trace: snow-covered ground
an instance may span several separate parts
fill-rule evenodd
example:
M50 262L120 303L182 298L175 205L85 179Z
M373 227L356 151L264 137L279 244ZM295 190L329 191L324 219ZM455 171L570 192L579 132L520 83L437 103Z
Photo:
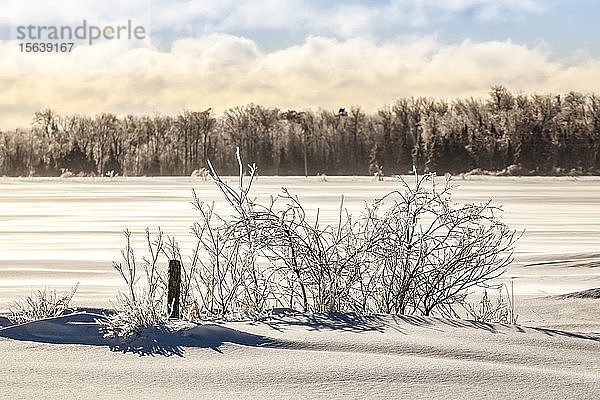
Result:
M188 231L196 216L191 206L191 188L195 189L201 199L216 202L216 206L226 215L230 212L212 183L196 178L162 178L81 178L59 179L29 178L0 178L0 310L5 310L8 301L41 286L66 287L81 282L75 301L81 305L106 307L120 284L118 275L112 270L111 260L119 260L123 228L129 228L134 234L138 250L143 250L143 229L160 227L181 242L182 249L191 249L192 237ZM600 177L504 177L472 176L463 180L456 178L455 200L459 202L484 201L491 199L504 207L504 219L510 226L526 231L517 246L516 260L508 269L504 279L515 278L515 290L518 295L560 294L600 286L600 227ZM362 210L363 202L379 196L399 186L392 177L381 183L367 177L328 177L325 182L315 177L258 177L254 193L264 199L286 186L301 199L310 212L320 208L320 220L326 222L335 220L341 195L345 195L345 205L356 214Z
M209 323L200 326L179 324L162 331L148 331L136 342L119 344L105 340L98 331L97 316L89 311L0 330L0 397L10 399L44 397L67 398L95 397L104 398L390 398L600 398L600 298L561 298L557 295L600 286L600 178L506 177L471 177L456 181L455 200L461 202L493 200L504 207L504 220L512 227L526 230L503 280L514 280L520 325L516 327L437 319L381 316L362 318L351 315L315 316L292 315L275 317L258 323L245 322ZM144 228L159 226L179 240L183 249L192 247L189 229L195 216L190 203L192 186L202 200L213 201L225 215L229 212L212 183L190 178L40 179L0 178L0 311L6 309L10 300L28 294L32 288L51 287L62 288L82 283L73 303L87 307L107 307L121 284L110 263L120 258L121 230L128 227L136 236L134 243L141 251ZM370 178L330 177L325 182L317 178L258 177L255 194L262 199L285 186L300 197L309 210L320 208L321 221L334 221L341 193L345 195L345 206L359 213L364 200L372 199L398 186L391 178L379 183ZM8 326L8 321L0 316L0 326Z
M417 399L452 398L489 399L493 398L596 399L600 397L600 334L579 334L560 331L428 318L380 316L360 317L350 314L277 316L257 322L206 323L199 325L179 323L164 329L147 331L134 342L117 344L101 337L94 314L80 313L0 330L0 336L17 340L0 338L1 365L0 386L3 398L176 398L180 399L203 398L408 398Z

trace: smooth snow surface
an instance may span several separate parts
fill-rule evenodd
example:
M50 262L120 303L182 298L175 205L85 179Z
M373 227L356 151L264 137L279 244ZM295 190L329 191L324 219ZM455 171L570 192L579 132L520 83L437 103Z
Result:
M155 398L189 399L194 398L397 398L430 399L435 398L600 399L600 334L579 334L560 331L431 318L381 316L361 317L351 314L273 316L262 321L195 324L187 323L171 323L168 327L147 329L136 341L118 344L103 338L95 321L102 316L83 312L0 330L0 387L4 398Z
M29 293L30 289L46 286L64 288L82 282L74 301L79 305L108 307L116 291L122 288L118 275L112 270L111 261L120 259L120 250L123 244L121 231L127 227L135 234L134 243L140 255L144 249L144 229L160 226L168 234L179 240L184 253L191 254L192 240L189 229L197 216L191 205L191 187L196 190L200 198L208 202L214 201L224 216L232 212L223 202L214 184L199 178L156 178L80 178L58 179L36 178L0 178L0 310L6 310L9 301ZM458 202L481 202L493 198L494 204L503 206L505 221L512 227L526 231L517 246L515 263L509 267L504 279L514 278L516 295L534 295L559 294L589 289L600 285L600 177L504 177L472 176L462 180L457 178L454 198ZM283 185L297 195L311 214L320 208L320 220L334 223L341 195L345 194L345 205L354 213L361 212L364 200L370 200L400 186L392 177L381 183L367 177L329 177L325 182L315 177L258 177L253 191L260 200L279 192Z

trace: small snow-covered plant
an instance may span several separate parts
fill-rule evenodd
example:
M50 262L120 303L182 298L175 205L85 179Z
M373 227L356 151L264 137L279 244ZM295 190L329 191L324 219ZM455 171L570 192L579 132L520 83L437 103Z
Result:
M10 315L9 318L13 323L20 324L47 318L60 316L69 309L69 305L79 286L79 282L70 290L59 294L56 290L52 289L35 290L28 296L12 302L9 306Z
M138 297L134 300L129 296L123 293L118 293L116 301L114 305L116 313L101 321L104 326L105 336L114 338L116 337L127 338L134 337L147 327L160 325L166 321L168 316L152 299L146 290L138 293Z
M484 288L481 299L478 303L473 304L465 302L465 308L469 317L479 322L494 323L516 324L518 316L514 310L514 296L509 295L506 285L503 284L498 287L498 296L494 299L490 299L487 289ZM505 296L502 289L506 289L506 294Z
M166 308L166 280L163 271L158 270L158 260L165 251L165 244L162 231L160 230L153 241L149 230L146 229L146 239L149 256L142 259L145 281L141 283L138 274L138 264L131 242L131 232L127 230L123 231L126 241L125 248L121 251L123 262L114 262L113 267L119 272L127 287L127 292L118 294L114 306L116 313L110 316L104 321L106 337L129 337L137 334L147 327L161 324L168 319Z
M481 299L478 303L473 305L469 304L468 310L471 317L477 321L482 322L507 322L508 307L506 303L500 296L495 303L491 301L488 295L487 289L484 289Z

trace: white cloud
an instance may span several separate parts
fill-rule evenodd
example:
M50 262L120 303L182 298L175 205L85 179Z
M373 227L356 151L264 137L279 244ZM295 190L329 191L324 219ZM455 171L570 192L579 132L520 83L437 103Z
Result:
M257 30L278 30L298 32L305 35L337 36L343 38L377 34L386 29L393 30L402 27L427 26L448 18L459 17L466 23L473 19L486 20L519 16L526 14L543 12L560 0L393 0L379 2L361 1L331 1L327 2L296 0L136 0L129 1L105 0L100 4L95 0L48 0L41 3L37 0L5 0L4 12L0 14L0 23L14 26L28 24L44 25L55 24L75 24L87 19L90 23L101 24L115 23L131 19L146 26L148 30L155 30L166 36L168 41L183 37L200 35L213 32L230 33Z
M0 23L56 23L60 21L77 22L83 18L105 22L131 18L145 21L150 20L153 28L192 36L210 32L237 32L241 30L268 29L292 30L317 35L335 35L347 37L371 33L383 28L425 25L438 19L464 15L484 20L499 18L509 18L520 15L545 11L558 1L526 0L390 0L386 2L352 1L333 1L327 2L296 0L138 0L124 2L120 0L105 0L100 8L94 0L47 0L42 7L37 1L17 0L8 0L13 12L0 15Z
M176 40L169 52L159 52L148 43L137 47L115 41L98 45L78 47L72 56L40 54L21 55L14 51L18 43L11 41L0 42L0 126L6 128L29 123L33 112L49 106L60 112L91 114L106 111L122 113L137 112L177 112L186 107L202 109L212 107L219 112L229 107L252 102L284 108L324 107L333 109L355 103L372 111L402 96L435 96L445 98L486 95L490 85L500 83L516 90L544 92L576 90L600 92L600 61L589 57L567 64L551 61L549 51L543 48L531 48L508 41L475 42L470 40L451 45L443 44L433 36L402 38L382 42L363 38L341 40L329 37L309 37L303 43L273 52L262 52L255 42L246 38L223 34L207 34L199 37Z

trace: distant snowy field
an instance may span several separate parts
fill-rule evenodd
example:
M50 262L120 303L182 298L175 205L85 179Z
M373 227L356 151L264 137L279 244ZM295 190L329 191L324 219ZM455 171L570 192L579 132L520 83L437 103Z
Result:
M230 213L213 183L198 178L178 177L154 178L80 178L58 179L30 178L0 178L0 310L6 309L7 302L36 288L45 286L64 287L80 282L81 286L75 300L75 304L106 307L120 284L118 275L112 270L111 261L120 259L123 229L127 228L134 232L138 251L145 251L143 229L160 227L168 234L179 239L184 253L191 254L192 237L188 231L196 216L190 203L192 187L207 202L214 201L224 216ZM517 245L516 260L506 273L506 279L515 278L515 290L518 295L558 294L600 286L600 269L596 267L600 261L600 177L487 177L473 176L465 179L456 178L455 201L460 202L478 202L490 199L504 208L504 220L512 227L526 231ZM365 200L369 201L399 186L392 177L380 183L369 177L328 177L325 182L315 177L259 177L254 188L257 197L266 199L284 186L297 195L313 215L319 207L321 222L335 221L341 195L345 195L345 204L355 215L361 212Z
M0 316L0 397L13 398L201 398L461 398L487 398L600 399L600 299L560 298L553 295L600 287L600 178L504 177L472 177L456 180L455 201L478 202L490 199L504 208L504 222L525 232L517 247L516 258L503 279L514 279L519 321L524 327L431 318L379 316L358 317L351 314L319 315L277 315L264 321L194 324L178 323L163 331L149 330L134 343L118 344L104 339L98 330L97 309L14 327ZM224 216L229 213L214 185L198 178L172 178L56 179L0 178L0 310L6 310L9 301L29 293L32 288L52 287L61 288L82 283L73 304L84 307L108 307L121 283L110 262L120 259L121 231L127 227L136 234L135 247L143 251L143 229L161 227L167 234L177 237L183 250L191 248L192 238L188 231L196 215L190 204L192 187L205 201L214 201ZM297 195L310 211L320 210L320 221L334 222L342 193L348 210L359 214L364 203L399 186L391 177L380 183L364 177L328 177L326 182L318 178L259 177L254 192L263 200L284 186Z

